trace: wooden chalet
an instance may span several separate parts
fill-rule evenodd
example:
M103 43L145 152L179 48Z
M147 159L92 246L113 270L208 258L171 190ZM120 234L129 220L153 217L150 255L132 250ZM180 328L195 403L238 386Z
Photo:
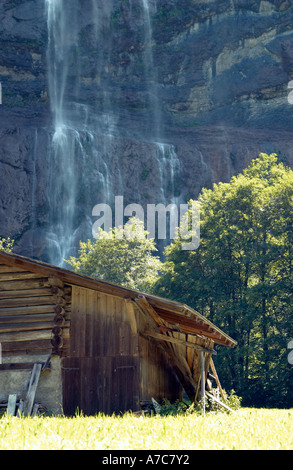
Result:
M216 344L234 348L235 341L196 311L183 304L132 290L101 280L91 278L54 266L17 255L0 252L0 380L0 406L7 406L11 413L22 412L26 414L36 413L38 405L55 414L74 415L77 409L88 415L103 412L109 414L130 410L139 411L146 404L166 398L172 401L180 398L183 388L191 400L198 401L203 394L209 368L217 380L212 358Z

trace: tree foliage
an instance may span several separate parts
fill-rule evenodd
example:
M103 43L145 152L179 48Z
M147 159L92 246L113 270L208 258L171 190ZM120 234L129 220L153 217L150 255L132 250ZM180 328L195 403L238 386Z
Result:
M8 238L0 238L0 250L4 251L9 253L10 252L13 250L14 242L10 237L6 237Z
M233 177L229 183L214 184L213 189L203 189L199 197L201 211L200 246L196 251L182 251L180 239L176 239L166 250L166 260L163 267L163 274L156 284L156 293L188 304L199 310L238 342L235 350L221 349L215 361L226 388L234 389L244 399L243 404L293 406L292 369L287 360L287 343L293 336L292 308L293 228L292 214L293 202L293 171L279 162L276 155L260 154L243 173Z
M84 242L80 242L80 249L77 257L70 257L67 263L71 265L76 272L116 283L120 285L139 290L145 291L149 291L158 277L158 272L161 266L160 258L153 255L157 250L153 239L148 238L143 226L143 222L138 219L131 218L124 227L114 227L108 232L101 229L97 240Z

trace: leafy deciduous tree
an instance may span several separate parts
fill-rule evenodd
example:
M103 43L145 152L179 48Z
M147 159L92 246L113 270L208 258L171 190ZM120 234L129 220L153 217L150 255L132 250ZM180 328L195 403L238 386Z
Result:
M152 254L157 250L153 239L147 238L147 231L144 231L143 222L138 219L131 218L124 227L114 227L108 232L101 229L99 235L98 239L94 241L80 242L79 257L72 257L66 262L72 266L74 270L80 273L109 281L138 290L149 291L158 277L158 272L161 266L160 258Z
M243 396L245 403L280 405L290 402L292 407L293 398L289 382L292 372L288 368L286 348L287 341L293 337L292 306L292 282L293 224L292 220L293 198L293 171L279 162L276 155L260 154L243 173L233 177L229 183L215 184L212 190L203 189L199 197L201 210L200 245L196 251L182 251L180 239L175 240L166 250L166 261L163 267L163 275L157 282L155 288L156 293L187 303L201 311L239 342L235 351L220 350L216 362L227 387L235 389L238 394Z
M14 240L10 240L12 239L9 237L7 238L0 238L0 250L7 252L11 252L13 249L14 244Z

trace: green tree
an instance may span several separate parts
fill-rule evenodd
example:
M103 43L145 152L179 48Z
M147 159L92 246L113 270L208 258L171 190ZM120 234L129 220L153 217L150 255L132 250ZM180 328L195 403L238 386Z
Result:
M159 257L153 255L157 251L154 240L147 237L147 231L144 230L143 223L139 219L131 218L124 227L114 227L108 232L100 229L99 237L94 241L80 242L80 249L77 257L70 257L67 263L71 265L76 272L116 283L120 285L139 290L146 291L150 291L154 283L158 278L158 274L161 264Z
M14 244L14 240L13 240L9 237L5 238L0 238L0 250L7 252L12 252Z
M244 398L244 403L265 404L271 405L288 403L290 392L289 380L292 374L288 368L286 347L287 341L293 337L292 306L292 231L293 171L279 162L276 155L260 154L243 173L233 177L229 183L215 184L212 190L203 189L199 197L201 211L200 246L196 251L182 252L180 239L175 240L166 250L166 261L163 267L163 274L156 284L156 293L187 303L207 316L239 342L235 351L220 350L216 362L227 387L233 389Z

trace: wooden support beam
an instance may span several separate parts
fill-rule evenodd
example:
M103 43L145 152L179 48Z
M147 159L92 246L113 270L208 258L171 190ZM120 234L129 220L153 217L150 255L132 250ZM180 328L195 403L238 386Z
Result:
M225 403L225 398L223 390L221 386L220 380L219 380L217 372L212 358L210 360L210 365L213 375L214 376L218 387L222 397L222 398Z
M205 414L205 370L204 359L205 359L203 350L200 354L201 370L201 394L202 408L202 412L204 416Z
M207 348L188 341L182 340L178 338L174 338L173 336L168 336L164 334L157 333L148 330L143 333L146 335L161 341L165 341L183 346L201 351L211 354L217 354L215 350Z
M174 370L178 378L186 392L190 400L193 402L195 397L196 384L193 379L191 372L186 360L182 356L176 355L172 348L164 348L169 358L170 363Z
M186 392L190 400L193 401L195 396L196 384L193 379L191 371L186 360L182 355L176 354L172 346L169 342L161 341L157 344L162 348L169 358L170 364L173 368L178 378ZM139 298L134 300L137 306L146 319L146 323L148 324L149 331L159 334L159 327L158 322L160 325L164 325L164 322L151 310L145 307L145 303ZM141 332L139 333L149 339L149 335L145 335Z
M154 309L149 303L143 295L140 295L136 301L138 303L146 310L157 325L163 325L163 321Z

